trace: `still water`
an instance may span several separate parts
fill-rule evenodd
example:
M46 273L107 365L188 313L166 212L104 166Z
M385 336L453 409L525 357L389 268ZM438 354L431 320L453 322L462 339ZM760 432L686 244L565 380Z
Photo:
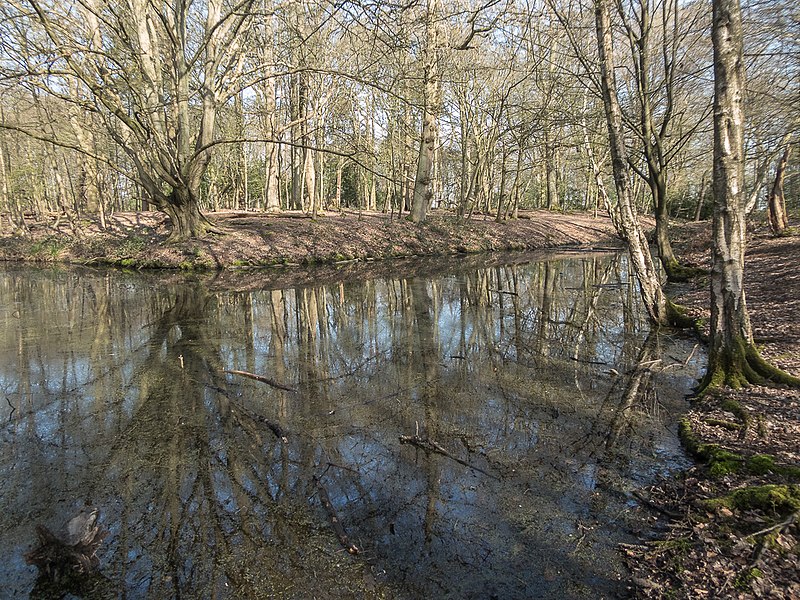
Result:
M36 583L36 568L25 564L23 554L34 546L37 523L56 531L86 503L97 507L108 535L99 552L100 572L93 582L97 598L612 598L624 592L624 570L615 545L630 540L642 517L631 492L684 463L673 427L702 361L693 340L672 334L650 334L623 255L578 255L497 259L490 265L473 262L394 263L368 279L327 272L301 284L268 280L262 272L199 276L125 273L97 270L0 269L0 534L5 559L0 564L0 597L27 598Z

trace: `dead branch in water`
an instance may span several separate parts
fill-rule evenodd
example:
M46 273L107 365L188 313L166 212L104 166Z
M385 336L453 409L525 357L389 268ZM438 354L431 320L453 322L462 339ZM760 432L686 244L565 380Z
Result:
M274 388L294 393L297 393L297 390L264 376L238 370L223 370L223 373L242 376L264 383Z
M410 444L425 451L425 452L438 454L446 457L483 474L493 479L499 480L499 478L483 469L457 457L445 449L438 443L429 439L423 439L417 435L411 436L400 435L399 438L401 444Z
M355 555L359 553L360 549L354 544L350 540L331 502L326 489L319 478L315 476L313 479L318 491L318 495L321 503L327 514L332 527L340 543L350 554Z

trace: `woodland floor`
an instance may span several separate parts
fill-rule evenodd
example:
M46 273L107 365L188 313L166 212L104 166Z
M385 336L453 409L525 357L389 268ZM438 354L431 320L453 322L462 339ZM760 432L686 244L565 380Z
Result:
M682 425L684 444L699 453L697 466L643 493L650 502L655 538L625 549L633 575L634 593L639 598L800 598L800 390L774 386L753 386L740 390L726 390L694 402ZM765 359L794 375L800 377L800 234L774 238L762 229L749 232L745 277L747 301L756 343ZM685 260L706 268L710 265L710 223L690 223L675 228L676 250ZM697 316L709 317L709 280L705 277L671 290L674 298Z
M741 390L728 390L694 402L681 427L698 455L697 466L643 492L642 510L649 514L650 524L641 531L642 543L624 547L632 573L632 594L641 598L800 598L800 391L770 386L754 386ZM432 261L440 265L444 255L463 255L488 251L587 248L619 245L608 218L534 210L519 219L498 224L481 216L459 224L452 216L435 214L422 226L380 214L328 213L315 220L291 213L274 216L241 212L216 213L210 216L222 233L201 241L164 244L169 229L165 218L157 213L118 213L102 231L95 222L33 224L26 235L10 232L7 218L0 219L0 259L122 266L129 268L224 269L223 277L245 276L247 266L277 266L260 271L259 281L321 281L332 268L339 278L350 272L380 274L397 264L384 258L433 256L414 259L415 270L424 271ZM756 340L764 358L800 377L800 234L776 238L756 229L750 232L745 274L747 298ZM675 250L686 261L697 266L710 266L710 222L674 225ZM694 315L708 318L709 286L705 276L670 288L671 295Z
M254 266L288 266L341 263L413 256L435 256L510 250L534 250L619 244L609 219L603 216L593 217L587 213L564 213L549 211L523 212L518 219L497 223L491 217L477 216L460 222L451 214L433 212L425 224L417 225L404 218L390 217L381 213L337 212L323 213L313 220L300 213L286 212L274 215L261 213L228 211L209 214L210 219L221 233L204 239L165 244L169 229L167 219L161 212L117 213L109 219L104 231L96 221L33 223L26 234L10 231L7 218L0 218L0 260L19 260L43 262L65 262L92 265L106 264L134 268L221 269Z

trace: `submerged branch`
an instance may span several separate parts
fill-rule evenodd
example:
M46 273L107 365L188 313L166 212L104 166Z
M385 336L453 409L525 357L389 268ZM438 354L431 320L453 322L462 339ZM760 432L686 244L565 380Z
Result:
M319 478L315 476L313 479L317 489L320 501L327 514L332 527L340 543L350 554L355 555L359 553L360 549L350 541L349 537L331 502L329 495L326 489Z
M496 480L500 479L496 476L491 474L483 469L455 456L440 445L436 441L422 438L417 435L411 436L406 436L402 435L398 437L401 444L410 444L425 451L425 452L438 454L446 457Z
M264 383L274 388L294 393L297 393L297 390L284 384L275 381L267 377L239 370L223 370L223 373L242 376Z

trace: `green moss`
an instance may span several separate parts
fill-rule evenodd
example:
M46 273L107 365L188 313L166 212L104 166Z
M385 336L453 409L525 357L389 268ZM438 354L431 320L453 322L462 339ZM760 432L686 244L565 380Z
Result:
M709 474L715 478L720 478L726 475L739 471L743 464L744 460L740 455L723 449L713 444L701 446L701 452L707 456L707 460L709 467Z
M700 440L695 434L688 419L684 418L679 423L678 435L682 444L689 454L698 457L698 449L700 445Z
M775 471L776 467L774 457L767 455L754 455L747 460L746 466L747 470L756 475L764 475Z
M721 409L734 415L745 427L749 425L750 419L750 415L747 410L743 408L739 402L733 399L728 398L723 400L720 404Z
M800 510L800 486L794 485L781 485L769 484L760 486L752 486L739 489L723 497L706 501L706 505L712 509L723 507L733 510L745 511L750 510L760 510L765 513L774 514L786 514Z
M741 571L736 577L733 584L736 589L743 591L749 589L751 583L756 580L763 577L763 572L754 566L750 568L747 568Z

